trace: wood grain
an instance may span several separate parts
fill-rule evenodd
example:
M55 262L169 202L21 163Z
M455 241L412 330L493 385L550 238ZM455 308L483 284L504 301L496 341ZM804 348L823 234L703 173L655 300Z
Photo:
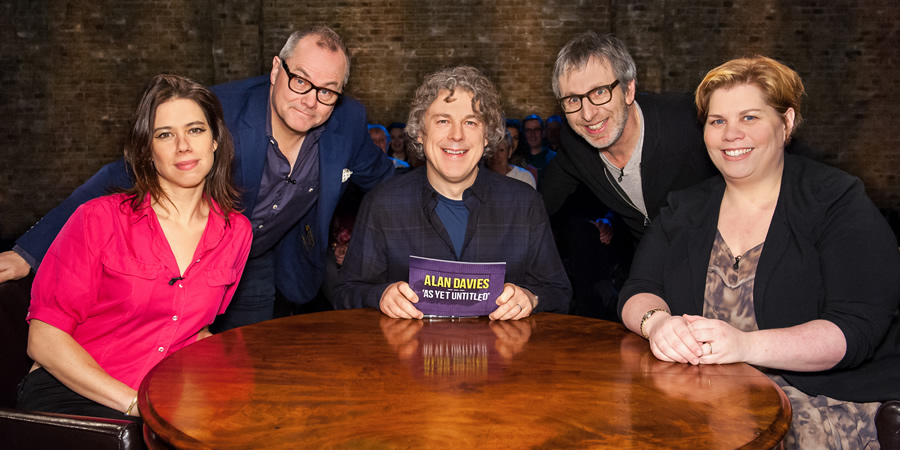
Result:
M309 447L314 448L433 448L614 447L771 448L779 443L790 424L791 406L782 391L764 375L748 365L696 366L660 362L653 357L646 342L616 323L579 317L541 313L519 322L491 322L483 318L452 321L393 320L372 309L305 314L236 329L208 338L168 357L146 377L140 389L140 408L146 424L162 438L179 448Z

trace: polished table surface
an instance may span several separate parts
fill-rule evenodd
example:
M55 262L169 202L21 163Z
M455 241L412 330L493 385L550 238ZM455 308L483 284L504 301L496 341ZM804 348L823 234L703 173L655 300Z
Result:
M653 357L646 342L618 324L582 317L540 313L518 322L491 322L485 319L439 320L393 320L370 308L294 316L235 329L194 344L164 359L145 379L139 391L139 406L147 426L163 439L177 447L240 448L281 447L423 448L430 447L524 448L621 447L770 448L778 444L790 424L790 404L782 391L767 377L748 365L698 366L660 362Z

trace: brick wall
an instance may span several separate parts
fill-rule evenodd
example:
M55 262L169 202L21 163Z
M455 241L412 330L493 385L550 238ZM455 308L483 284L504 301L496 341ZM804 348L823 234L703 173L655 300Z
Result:
M0 0L0 158L0 238L15 238L99 168L119 155L131 114L144 84L155 72L174 72L210 85L266 72L289 31L309 23L324 23L339 31L351 49L353 68L347 92L365 103L372 121L384 124L404 119L411 94L423 75L441 66L464 63L481 67L499 86L508 116L555 113L549 78L556 52L570 37L586 29L615 33L626 40L638 64L639 89L647 91L691 91L706 71L729 58L759 52L787 62L803 76L809 93L804 110L807 121L800 130L826 161L863 178L876 205L900 209L900 190L895 172L900 168L900 128L894 124L894 106L900 103L900 7L892 0L851 1L667 0L616 1L562 0L542 2L532 0L439 2L430 0L388 0L384 1L318 0L304 2L216 0L97 1L79 0Z

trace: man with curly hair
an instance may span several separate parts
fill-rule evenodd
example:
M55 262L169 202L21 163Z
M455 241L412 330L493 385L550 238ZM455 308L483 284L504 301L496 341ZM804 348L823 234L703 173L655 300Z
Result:
M495 300L498 306L489 318L496 320L517 320L539 311L567 312L571 294L570 285L557 253L542 200L530 186L485 169L481 161L494 152L506 132L499 97L493 84L474 67L460 66L441 70L429 76L417 90L411 106L406 129L413 151L425 159L425 170L417 170L383 183L365 198L358 214L353 236L343 267L335 301L337 308L373 307L394 318L422 318L424 314L415 307L419 299L407 282L410 255L468 262L506 262L506 278L502 294Z

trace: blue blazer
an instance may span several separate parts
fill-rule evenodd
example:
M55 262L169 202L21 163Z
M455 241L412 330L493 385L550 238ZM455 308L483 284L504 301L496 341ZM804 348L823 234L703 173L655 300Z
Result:
M367 131L365 108L356 100L344 96L325 125L319 143L320 192L317 204L282 239L276 247L276 287L290 300L297 303L309 302L317 293L323 277L330 221L338 201L350 180L366 191L394 173L392 163L371 140ZM268 143L266 133L269 87L269 75L264 75L212 87L223 107L226 124L233 137L235 149L234 183L242 189L242 207L246 216L254 209L264 168ZM37 223L17 241L18 247L34 259L36 269L56 235L77 207L89 200L106 194L112 189L133 186L122 158L104 167ZM350 172L350 177L344 180L345 172Z

